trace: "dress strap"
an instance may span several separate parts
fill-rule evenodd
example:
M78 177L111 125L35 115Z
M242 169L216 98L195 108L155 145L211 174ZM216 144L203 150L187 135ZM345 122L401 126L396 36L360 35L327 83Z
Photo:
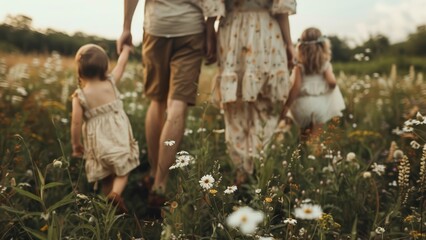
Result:
M109 80L107 81L110 81L112 86L114 90L115 96L116 99L120 99L120 94L117 88L114 80L112 75L109 75L107 79Z

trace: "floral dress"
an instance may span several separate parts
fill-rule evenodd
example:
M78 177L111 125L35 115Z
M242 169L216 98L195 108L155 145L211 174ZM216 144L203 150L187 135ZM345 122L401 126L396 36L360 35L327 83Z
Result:
M253 173L253 160L257 155L269 142L278 124L278 118L282 104L287 99L291 86L287 64L286 46L278 23L274 15L282 13L294 14L296 10L296 0L225 0L226 12L225 17L221 19L218 32L219 73L215 79L213 93L213 102L223 106L226 130L225 134L229 153L234 164L248 173Z
M134 139L131 126L128 118L123 108L123 104L119 97L120 95L113 80L109 77L108 81L110 81L114 89L116 100L106 104L97 107L91 108L82 89L77 89L72 97L77 97L84 110L84 119L82 135L83 139L84 149L85 168L88 182L94 182L102 179L112 174L119 176L124 176L139 165L139 150L137 141Z

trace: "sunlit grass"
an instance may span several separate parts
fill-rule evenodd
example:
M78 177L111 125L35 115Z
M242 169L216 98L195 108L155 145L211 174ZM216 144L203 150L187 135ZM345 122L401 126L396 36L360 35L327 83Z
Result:
M347 107L342 118L330 121L323 134L306 145L299 142L297 126L290 125L285 133L277 129L274 140L255 157L256 171L247 183L234 188L234 170L227 155L223 130L223 115L209 103L211 80L216 72L216 66L203 66L197 103L189 112L183 143L179 150L184 150L171 172L167 195L169 200L161 212L147 207L147 197L140 193L140 180L147 168L146 143L144 132L145 113L148 102L143 93L141 66L137 63L130 63L119 89L141 150L141 167L131 173L129 184L123 196L131 212L127 215L114 215L113 207L86 182L82 160L70 158L69 134L71 105L69 97L76 88L73 60L55 54L47 56L0 55L0 218L4 226L0 230L0 239L142 239L376 239L421 239L425 237L426 224L425 197L426 149L426 120L421 114L426 115L426 86L421 74L414 69L404 69L408 74L398 74L397 68L390 65L388 74L354 75L336 73Z

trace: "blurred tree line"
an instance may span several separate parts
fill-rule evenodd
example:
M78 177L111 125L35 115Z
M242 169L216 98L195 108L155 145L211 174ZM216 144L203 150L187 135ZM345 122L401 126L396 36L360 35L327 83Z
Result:
M48 29L42 32L32 29L32 19L24 15L11 16L9 15L0 27L0 51L7 52L34 53L48 53L56 51L63 55L69 56L73 56L80 46L87 43L96 43L105 48L109 55L113 59L117 57L115 44L115 40L110 40L94 36L87 35L81 31L71 35L51 29ZM342 39L336 36L329 36L332 45L333 61L340 63L348 63L356 61L361 62L367 62L371 60L386 59L405 65L412 64L406 60L408 57L421 58L421 62L426 55L426 25L418 27L416 32L409 35L406 41L400 43L392 44L386 36L381 34L371 35L367 41L354 47L349 47L346 39ZM135 47L133 58L141 59L141 45ZM426 69L425 64L421 64L420 69Z
M87 43L93 43L98 44L104 48L112 59L116 59L117 57L115 41L102 38L95 36L91 36L81 32L77 32L70 36L68 34L51 29L44 30L43 32L37 31L32 28L32 20L30 17L23 15L12 16L8 15L5 20L4 23L0 25L0 52L17 52L25 54L30 53L45 54L49 54L54 51L58 52L62 55L68 56L72 56L77 52L78 48ZM137 59L141 59L141 46L135 46L135 50L131 57Z

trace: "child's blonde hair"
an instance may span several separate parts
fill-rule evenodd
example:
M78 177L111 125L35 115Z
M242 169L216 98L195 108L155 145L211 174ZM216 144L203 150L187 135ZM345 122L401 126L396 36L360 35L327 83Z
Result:
M79 78L89 79L98 78L101 80L107 80L107 75L109 60L107 55L103 48L95 44L86 44L81 47L77 52L75 58L77 65L77 69Z
M320 73L323 67L324 63L331 60L331 46L330 42L326 37L322 35L321 31L316 28L312 27L305 30L300 38L297 46L298 56L298 60L303 66L306 74L311 74Z

